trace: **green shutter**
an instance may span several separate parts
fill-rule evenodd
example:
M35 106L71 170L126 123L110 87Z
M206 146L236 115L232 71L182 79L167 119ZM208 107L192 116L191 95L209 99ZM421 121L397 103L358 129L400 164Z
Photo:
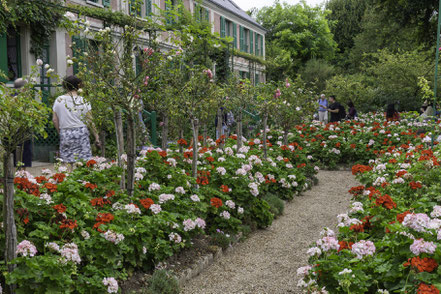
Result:
M240 51L244 51L244 28L241 26L239 26L240 40Z
M206 8L204 8L205 18L206 21L209 22L209 10Z
M233 39L234 37L233 45L236 50L237 46L237 27L235 23L232 24L233 32Z
M255 53L253 52L254 44L253 37L253 33L251 30L249 33L249 45L250 43L249 49L249 53L251 54Z
M87 47L87 43L85 39L78 36L73 36L72 39L72 43L76 43L74 44L76 45L72 44L73 57L77 57L77 58L83 54L86 51ZM78 62L75 62L73 65L73 73L76 74L77 74L79 70L78 66Z
M263 56L264 52L263 41L263 37L264 36L260 35L260 41L261 45L260 50L260 55Z
M2 73L7 75L8 73L8 68L7 49L7 39L6 34L2 34L1 36L0 34L0 70ZM5 82L5 80L1 78L0 77L0 82Z
M220 19L220 37L224 38L226 35L226 29L225 22L225 18L221 16Z
M146 15L147 17L151 16L152 12L153 12L152 9L152 0L146 0L145 3L145 7Z
M259 74L256 73L255 76L255 82L254 80L255 84L255 85L259 84Z
M255 53L258 57L260 55L259 48L259 41L258 36L259 36L255 31L254 35L255 43Z
M102 3L104 7L110 7L111 3L111 0L102 0Z
M200 5L197 3L195 3L194 6L194 10L193 14L197 22L198 21L199 23L200 19Z

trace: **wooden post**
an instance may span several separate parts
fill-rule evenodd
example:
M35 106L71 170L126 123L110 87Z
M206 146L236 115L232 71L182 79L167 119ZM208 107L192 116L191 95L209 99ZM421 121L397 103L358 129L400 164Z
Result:
M237 121L237 150L239 150L242 146L243 127L242 124L243 114L241 109L240 109L238 114Z
M192 120L193 138L193 150L192 169L192 176L195 178L197 178L197 171L198 151L198 133L199 123L198 119L194 119Z
M114 119L116 135L117 142L118 156L118 163L119 167L123 168L124 164L122 161L121 157L124 153L124 140L123 131L122 114L120 110L113 109L114 113ZM123 191L125 188L125 175L124 168L121 175L120 186L120 187Z
M266 113L264 114L263 123L263 143L262 141L263 147L265 161L267 158L267 142L266 144L267 136L267 128L268 114Z
M169 118L167 113L164 113L163 116L162 136L162 142L161 147L164 151L165 150L167 149L168 133Z

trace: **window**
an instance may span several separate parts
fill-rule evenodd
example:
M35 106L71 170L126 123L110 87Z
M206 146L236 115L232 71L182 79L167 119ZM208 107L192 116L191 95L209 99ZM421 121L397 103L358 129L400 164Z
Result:
M141 13L142 8L140 4L139 6L139 3L136 3L136 0L130 0L129 5L129 11L130 15L135 16L141 17L142 15L142 11Z
M254 49L253 51L254 46L253 37L254 35L252 31L249 31L249 53L252 54L253 54L253 53Z
M177 0L166 0L165 3L165 10L168 11L172 10L177 4ZM171 24L175 23L174 16L173 14L167 13L167 17L166 24Z
M86 0L86 1L95 3L100 4L101 4L105 7L110 7L111 4L111 0Z
M255 53L258 57L260 55L259 44L259 34L255 33L254 33L255 43Z
M259 84L260 83L259 74L256 73L255 76L255 80L254 81L255 85Z
M0 41L0 44L3 48L0 47L0 52L5 52L0 54L0 59L3 59L4 62L0 61L0 69L6 73L8 81L13 81L18 78L22 76L21 69L21 65L20 42L20 36L18 32L13 28L9 26L6 36L3 37L3 41ZM5 56L1 57L4 53Z
M244 27L240 26L239 26L240 42L239 46L240 50L240 51L244 51Z
M223 38L226 36L226 19L222 16L220 16L220 37Z
M194 8L194 15L198 21L199 21L203 20L208 22L210 17L209 12L210 11L206 8L202 7L197 3L195 3Z
M248 29L244 29L244 52L249 52L249 35L250 31Z
M146 0L145 3L145 15L148 17L150 17L152 14L153 13L152 0Z

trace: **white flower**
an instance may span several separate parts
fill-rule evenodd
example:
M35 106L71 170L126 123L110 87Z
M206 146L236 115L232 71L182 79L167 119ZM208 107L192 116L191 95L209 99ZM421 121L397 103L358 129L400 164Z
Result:
M41 59L37 59L36 62L36 63L38 66L42 66L43 65L43 61Z
M199 202L200 201L200 197L199 199L198 195L194 194L195 195L190 196L190 199L194 202Z
M151 183L149 186L148 191L149 189L149 192L157 190L160 190L161 188L159 184L155 183Z
M301 267L297 269L297 276L304 277L306 277L308 274L310 269L311 271L312 267L308 265L308 266Z
M84 230L83 229L80 233L82 237L86 240L88 240L90 238L90 234L86 231Z
M40 193L40 199L44 200L44 202L45 200L47 205L48 203L48 205L53 203L52 199L50 195L46 193L42 193L41 195Z
M181 194L185 194L186 193L183 187L177 187L175 190L175 192Z
M47 243L45 246L50 249L57 252L60 252L60 248L59 245L54 242L49 242L51 243Z
M224 211L219 215L225 219L228 219L226 220L230 219L230 213L228 211Z
M68 66L74 65L73 64L74 62L70 59L68 59L67 62Z
M73 22L77 19L75 15L71 12L69 12L69 11L65 13L64 16L64 17Z
M152 204L149 209L155 214L157 214L162 210L160 205L154 204Z
M226 169L223 167L218 167L216 170L219 174L223 176L224 175L226 174Z
M124 236L123 234L119 234L110 230L107 230L103 235L104 238L108 241L113 242L111 243L117 244L124 240Z
M225 203L225 205L231 209L234 209L235 207L235 203L231 200L227 200Z
M181 236L179 234L175 233L170 233L169 235L169 239L170 241L174 241L176 243L180 243L182 240Z
M161 204L166 202L170 200L174 200L175 198L176 197L172 194L163 194L159 195L159 203Z
M128 212L126 213L133 214L141 214L141 212L139 208L134 204L128 204L124 206L124 209Z
M106 286L108 287L107 290L108 293L118 293L118 288L119 290L118 283L115 278L111 277L109 278L104 278L102 282L104 286Z
M312 256L316 256L314 255L320 256L322 252L320 248L318 247L311 247L313 248L309 248L307 252L307 255L311 257Z
M78 264L81 263L81 259L79 255L78 248L78 246L74 243L66 243L61 249L62 263L67 263L68 261L72 261Z
M345 268L344 270L338 273L338 275L343 275L352 273L352 270L350 269Z
M243 214L244 213L244 209L242 207L238 207L238 209L237 210L239 214Z
M200 228L203 229L205 229L206 225L206 223L203 219L199 218L198 217L195 221L196 225Z
M17 245L16 254L21 254L21 255L26 257L27 256L34 257L37 252L37 250L33 243L27 240L24 240Z
M183 221L184 229L184 231L188 231L192 230L196 227L196 223L192 220L191 219L187 219Z

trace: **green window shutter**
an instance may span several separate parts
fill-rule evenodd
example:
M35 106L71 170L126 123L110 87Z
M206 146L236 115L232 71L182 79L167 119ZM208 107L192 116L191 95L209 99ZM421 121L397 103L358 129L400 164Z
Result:
M209 10L206 8L204 8L204 11L205 19L208 23L209 21Z
M234 37L233 45L236 50L237 46L237 26L234 22L232 25L233 31L233 39Z
M251 30L249 33L249 45L250 43L249 49L249 53L251 54L255 53L253 52L254 44L253 37L253 33Z
M264 52L263 41L263 37L264 36L260 35L260 41L261 45L260 50L260 55L263 56Z
M255 31L254 35L255 43L255 53L258 57L260 55L259 48L259 41L258 36L259 36Z
M193 11L194 16L199 23L200 20L200 11L201 9L199 4L197 3L195 3L194 6L194 13Z
M0 71L7 75L8 73L8 68L7 49L7 39L6 34L1 34L0 37ZM5 82L5 80L0 78L0 82Z
M240 51L244 51L244 28L241 26L239 26L240 40Z
M226 35L225 19L225 18L221 16L220 19L220 37L224 38Z
M145 7L146 15L147 17L151 16L152 12L153 12L152 9L152 0L146 0L145 3Z
M104 7L110 7L111 3L111 0L102 0L102 3Z
M78 57L80 56L86 51L87 43L85 39L78 36L73 36L72 39L72 45L73 57ZM77 74L79 70L78 66L78 62L75 62L73 65L73 73L76 74Z
M259 74L256 73L255 76L255 82L254 80L255 84L255 85L259 84Z

